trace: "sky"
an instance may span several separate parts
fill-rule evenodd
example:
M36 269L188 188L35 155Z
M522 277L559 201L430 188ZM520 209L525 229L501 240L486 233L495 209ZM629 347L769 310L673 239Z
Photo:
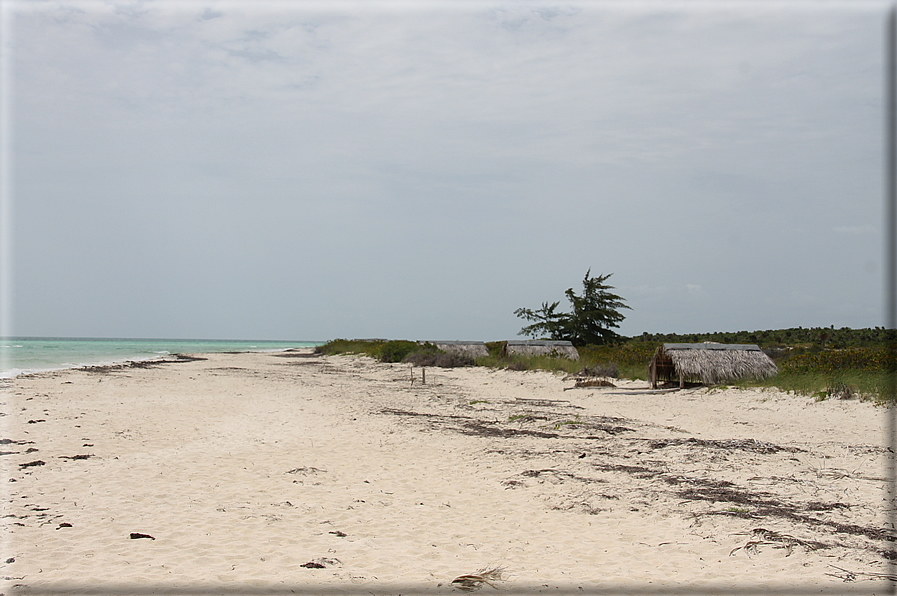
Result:
M791 327L872 327L884 324L884 2L706 2L681 4L605 2L482 2L3 2L2 49L3 334L25 336L327 340L335 337L470 340L513 339L525 323L513 311L564 299L565 289L580 290L585 273L603 274L631 309L617 331L624 335L772 329Z

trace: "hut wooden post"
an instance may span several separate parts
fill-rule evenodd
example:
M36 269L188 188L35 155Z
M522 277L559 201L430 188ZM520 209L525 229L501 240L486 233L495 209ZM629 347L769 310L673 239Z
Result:
M681 371L679 373L679 385L680 389L683 389L684 387L684 377Z
M658 370L658 360L663 348L659 346L655 351L654 355L648 365L648 374L649 380L653 389L657 389L657 383L659 375Z

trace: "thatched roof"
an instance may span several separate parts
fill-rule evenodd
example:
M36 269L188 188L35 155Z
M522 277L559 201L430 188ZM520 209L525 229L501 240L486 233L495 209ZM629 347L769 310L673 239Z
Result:
M696 380L709 385L742 379L765 379L778 373L776 364L757 345L741 344L723 344L706 342L694 344L670 343L658 348L649 366L649 378L654 385L659 380Z
M428 343L433 343L438 349L448 353L452 353L462 355L469 356L473 358L488 356L488 350L484 342L480 341L436 341Z
M525 355L529 356L538 355L546 355L551 356L566 357L573 360L579 360L579 353L570 341L550 340L510 340L505 342L502 352L502 356L517 355Z

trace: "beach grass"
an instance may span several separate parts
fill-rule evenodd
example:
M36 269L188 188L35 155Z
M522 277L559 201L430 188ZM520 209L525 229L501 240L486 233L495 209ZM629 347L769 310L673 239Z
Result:
M735 386L746 388L766 387L822 400L833 398L856 398L864 400L887 401L890 393L890 374L882 371L877 372L871 371L845 369L837 372L805 372L781 371L776 376L760 381L747 380L738 382Z
M893 400L893 396L889 398L893 391L893 371L897 370L895 352L887 347L878 346L840 349L829 349L800 353L778 359L779 374L763 381L745 382L743 386L767 386L801 395L812 396L820 399L853 397L878 401Z

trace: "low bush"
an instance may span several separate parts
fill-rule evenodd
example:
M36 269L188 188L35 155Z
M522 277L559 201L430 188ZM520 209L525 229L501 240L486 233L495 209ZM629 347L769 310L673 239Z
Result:
M592 366L588 366L579 371L579 376L599 377L618 378L619 371L618 370L617 364L612 362L613 363L599 363Z
M318 354L328 355L341 354L365 354L374 357L381 346L386 342L383 340L361 340L335 339L323 344L315 347L314 352Z
M357 340L335 339L315 347L315 353L324 355L347 354L365 354L386 363L406 362L419 366L435 366L445 368L472 366L476 364L473 357L439 351L434 344L402 340Z
M440 351L421 350L408 354L403 360L403 362L423 367L428 366L434 367L449 368L471 366L475 366L475 360L470 356Z
M543 370L561 372L572 374L580 370L582 366L580 362L569 358L546 355L535 355L531 356L519 355L504 357L490 356L475 358L476 365L481 366L521 371L528 370Z
M412 352L421 350L422 345L416 342L404 340L392 340L384 343L377 349L375 356L380 362L391 363L401 362ZM427 346L431 344L423 344L423 346Z

